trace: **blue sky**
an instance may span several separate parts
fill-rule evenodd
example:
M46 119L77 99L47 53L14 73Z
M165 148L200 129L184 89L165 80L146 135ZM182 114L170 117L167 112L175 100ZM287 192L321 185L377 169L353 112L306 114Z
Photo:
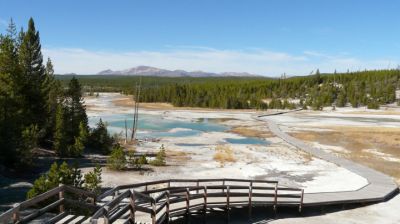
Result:
M0 31L4 32L10 16L14 19L18 26L25 26L29 17L33 17L40 32L44 55L52 58L57 73L67 73L72 72L84 74L95 73L104 69L123 69L139 65L147 65L170 69L201 70L215 72L231 71L246 72L275 76L285 72L291 75L305 75L318 68L323 72L354 70L395 67L400 63L398 55L400 51L400 12L400 1L338 0L253 0L243 1L206 0L122 1L77 0L63 1L44 1L0 0Z

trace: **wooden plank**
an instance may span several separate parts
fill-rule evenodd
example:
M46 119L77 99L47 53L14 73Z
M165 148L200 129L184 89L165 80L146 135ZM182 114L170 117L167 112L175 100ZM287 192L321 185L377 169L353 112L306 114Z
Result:
M111 223L118 219L124 214L130 210L131 206L131 204L127 204L125 205L112 215L109 218L109 222Z
M27 200L19 204L21 210L25 208L29 207L47 199L58 194L60 191L64 189L64 185L57 187L50 190L35 197L31 199Z
M47 224L53 224L59 221L67 216L69 214L66 212L62 212L64 213L61 213L52 218L45 223Z
M39 209L32 213L26 216L21 219L20 220L21 223L25 223L30 221L36 218L45 213L50 211L63 204L65 200L66 199L62 198L48 205L43 208ZM65 211L61 212L62 213Z

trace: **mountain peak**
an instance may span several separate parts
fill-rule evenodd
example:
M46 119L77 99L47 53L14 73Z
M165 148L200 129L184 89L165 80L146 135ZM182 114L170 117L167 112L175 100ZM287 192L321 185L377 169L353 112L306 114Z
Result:
M242 76L259 76L247 73L233 72L215 73L199 71L193 71L189 72L184 70L170 70L162 69L154 67L141 65L141 66L134 67L127 69L118 71L114 71L110 69L105 70L96 74L101 75L116 75L139 76L148 76L171 77L210 77L237 76L235 77Z

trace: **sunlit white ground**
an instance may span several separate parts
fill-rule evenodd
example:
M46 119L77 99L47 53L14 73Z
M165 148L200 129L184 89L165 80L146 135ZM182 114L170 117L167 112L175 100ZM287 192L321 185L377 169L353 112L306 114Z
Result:
M145 142L137 147L137 151L156 152L163 143L167 150L180 155L169 157L167 161L168 166L152 168L154 171L130 171L118 172L105 170L103 174L103 185L112 186L142 181L169 178L241 178L279 180L280 184L288 186L302 187L307 192L322 192L347 191L359 189L367 184L366 179L336 165L311 156L289 145L278 138L274 137L267 138L269 145L233 144L229 144L237 161L223 164L214 160L215 147L220 144L227 144L221 139L230 138L235 138L239 139L244 137L237 134L226 132L205 132L199 135L184 137L162 137L159 142ZM161 115L165 119L180 120L190 122L200 118L229 118L234 120L227 120L222 123L230 127L243 126L249 126L256 129L268 131L266 125L251 118L256 112L243 112L207 110L202 111L180 110L157 110L141 109L139 114L152 114ZM86 99L88 115L99 117L110 114L133 113L133 108L117 107L111 102L116 98L121 96L117 94L100 94L100 97ZM171 128L170 133L178 130ZM183 144L192 144L187 147Z

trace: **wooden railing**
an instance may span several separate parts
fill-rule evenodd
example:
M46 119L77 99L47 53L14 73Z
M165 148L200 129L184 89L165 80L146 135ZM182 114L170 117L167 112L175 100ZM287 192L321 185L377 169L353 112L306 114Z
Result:
M48 212L52 212L58 208L59 213L49 221L51 224L61 219L67 215L65 208L67 205L71 205L87 209L97 210L96 201L96 195L92 193L79 189L65 185L61 185L48 191L35 197L18 204L15 204L13 208L0 215L0 223L26 223L41 216L42 215ZM75 195L84 196L87 198L91 199L91 203L88 203L72 199L66 198L65 192L71 193ZM34 207L39 205L40 204L41 208L37 209L25 216L22 216L21 213L25 209ZM43 203L49 203L50 198L54 198L56 200L47 205L43 205Z
M150 215L150 219L152 224L168 222L172 216L190 215L191 211L199 211L205 215L208 209L213 208L221 208L225 209L229 216L230 208L235 206L248 207L250 218L252 207L270 205L276 210L278 206L298 206L300 212L301 212L304 193L302 189L295 188L279 187L277 181L248 180L238 179L170 179L119 186L104 193L98 197L98 201L107 201L102 208L93 215L91 221L93 223L111 223L118 219L122 219L128 222L134 223L136 221L135 212L138 211L146 213ZM128 203L123 199L130 199Z
M138 212L149 215L148 220L153 224L168 223L171 217L187 216L194 212L199 212L206 216L207 211L213 208L223 208L227 213L228 217L232 207L248 207L249 217L251 217L252 208L256 206L271 206L275 210L280 206L296 206L301 213L303 202L304 190L296 188L279 187L277 181L250 180L236 179L170 179L118 186L105 192L96 198L94 194L68 186L62 185L17 205L13 208L0 215L0 223L7 223L11 221L15 223L24 223L34 219L47 212L53 212L58 206L58 214L47 223L54 223L62 219L68 214L65 210L66 204L94 210L90 219L90 223L111 223L117 220L123 220L127 223L135 223L137 217ZM57 200L23 217L20 216L21 210L37 205L46 201L51 198L56 198ZM91 199L91 203L65 198L65 192L81 195Z

